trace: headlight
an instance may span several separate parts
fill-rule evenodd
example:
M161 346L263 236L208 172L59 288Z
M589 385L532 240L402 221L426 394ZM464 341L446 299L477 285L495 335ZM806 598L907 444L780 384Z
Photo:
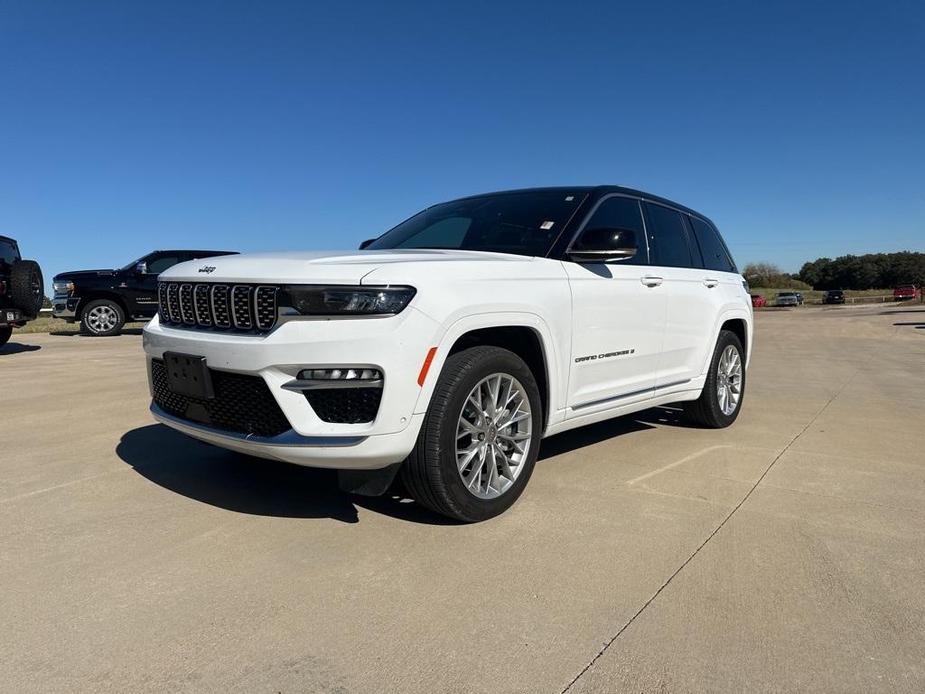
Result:
M408 304L416 293L415 288L404 286L368 287L334 286L284 286L279 297L279 305L290 307L303 315L393 315L402 311Z
M70 294L74 291L75 286L72 281L54 281L53 284L54 293L57 295L61 295Z

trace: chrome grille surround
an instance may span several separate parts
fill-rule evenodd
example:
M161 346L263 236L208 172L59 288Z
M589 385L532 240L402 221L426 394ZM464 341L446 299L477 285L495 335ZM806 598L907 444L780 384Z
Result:
M171 327L222 330L244 333L264 333L274 329L278 319L278 299L279 287L270 285L230 285L214 283L191 283L163 281L158 284L158 311L161 322Z

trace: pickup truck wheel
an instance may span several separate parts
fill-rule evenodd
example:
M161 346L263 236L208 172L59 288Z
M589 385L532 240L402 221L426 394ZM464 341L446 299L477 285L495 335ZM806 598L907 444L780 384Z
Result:
M703 390L699 399L687 405L685 411L689 418L696 423L709 428L726 428L735 421L740 411L745 389L744 349L736 333L724 329L719 336Z
M415 448L402 467L402 482L415 500L434 511L465 522L482 521L504 512L517 500L529 480L535 464L542 426L542 405L534 376L527 365L513 352L495 346L477 346L450 355L440 375Z
M8 342L11 337L12 333L12 326L0 326L0 347L4 346Z
M10 272L10 296L13 306L19 309L29 317L33 318L37 316L42 306L44 298L44 290L43 277L38 263L30 260L20 260L12 264Z
M118 335L126 321L123 310L116 302L106 299L99 299L90 302L84 310L81 319L81 332L86 335L96 337Z

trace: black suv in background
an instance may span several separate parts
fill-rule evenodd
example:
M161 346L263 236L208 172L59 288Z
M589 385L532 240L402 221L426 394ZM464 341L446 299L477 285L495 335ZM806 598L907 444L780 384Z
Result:
M845 298L843 290L828 290L823 297L823 304L845 304Z
M148 320L158 312L157 278L160 273L181 262L218 256L237 254L231 251L187 250L158 250L141 257L120 269L75 271L62 273L54 277L53 315L71 322L80 321L83 334L94 336L106 336L118 334L127 320Z
M38 315L44 301L44 285L40 266L34 261L22 259L17 242L11 238L0 235L0 346L6 344L11 336L13 327L20 327Z

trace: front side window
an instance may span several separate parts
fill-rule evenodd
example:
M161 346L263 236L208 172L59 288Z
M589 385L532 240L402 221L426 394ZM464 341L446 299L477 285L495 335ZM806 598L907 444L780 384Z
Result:
M159 274L180 262L180 258L176 255L162 255L160 256L156 256L147 262L147 270L148 274Z
M731 259L721 239L715 229L701 219L692 216L690 219L694 234L702 255L705 269L726 272L737 272L736 266Z
M469 198L433 206L398 225L369 245L366 250L376 250L406 248L487 251L529 256L546 256L561 232L585 196L584 192L570 192L566 190L551 190L504 193Z
M606 199L599 205L585 225L582 232L594 229L625 229L635 232L638 248L636 255L631 258L617 261L621 264L646 265L648 261L648 256L644 228L639 201L632 198L616 196ZM581 245L581 236L580 234L573 248L580 249Z
M674 267L694 267L684 222L680 213L660 205L646 202L646 209L647 218L649 225L649 242L650 264L659 266Z

